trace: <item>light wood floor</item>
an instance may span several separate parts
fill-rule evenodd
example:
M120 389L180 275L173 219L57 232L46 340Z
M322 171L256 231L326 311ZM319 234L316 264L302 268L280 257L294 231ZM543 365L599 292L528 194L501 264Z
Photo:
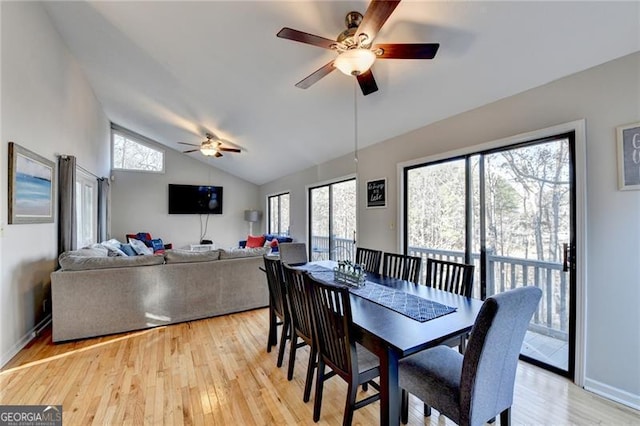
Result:
M294 381L286 381L286 355L284 368L275 368L277 352L266 353L267 309L248 312L125 334L56 345L52 344L50 332L46 331L23 350L0 372L0 404L62 404L65 425L179 424L255 425L312 424L313 400L306 404L302 402L307 350L299 351ZM564 379L522 362L518 370L512 418L514 424L559 425L640 425L640 413L588 393ZM335 376L326 385L320 425L341 425L347 385ZM435 412L430 418L422 418L422 404L412 397L409 424L442 425L453 424ZM379 421L379 402L355 412L353 424L374 425Z

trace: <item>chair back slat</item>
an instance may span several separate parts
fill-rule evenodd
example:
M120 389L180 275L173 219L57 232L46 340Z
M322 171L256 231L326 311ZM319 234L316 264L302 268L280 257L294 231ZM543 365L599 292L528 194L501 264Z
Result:
M383 275L398 279L408 280L417 284L419 282L421 263L422 258L415 256L411 256L393 253L386 253L385 251L383 261Z
M422 260L420 257L412 256L405 256L405 266L404 275L403 279L410 281L416 284L419 284L421 264Z
M404 255L394 253L390 253L384 252L383 271L383 275L394 278L399 279L403 279L404 265Z
M283 318L288 311L286 309L286 290L284 283L280 262L278 259L274 259L264 256L264 262L267 278L269 292L274 311L278 317Z
M312 303L314 325L317 339L319 354L330 368L346 380L352 377L354 366L357 362L355 344L351 339L351 308L348 288L342 286L328 285L316 280L311 275L306 275L304 281Z
M472 292L473 284L473 275L475 266L471 264L464 264L431 258L427 258L427 268L426 285L435 288L470 297Z
M311 344L313 337L313 330L310 300L308 294L306 293L304 280L305 272L298 270L287 265L283 265L284 277L286 285L293 326L297 335L303 339L307 344Z
M380 274L380 268L382 257L382 251L378 250L369 249L360 247L357 247L356 254L356 263L360 265L364 265L364 271L372 273Z

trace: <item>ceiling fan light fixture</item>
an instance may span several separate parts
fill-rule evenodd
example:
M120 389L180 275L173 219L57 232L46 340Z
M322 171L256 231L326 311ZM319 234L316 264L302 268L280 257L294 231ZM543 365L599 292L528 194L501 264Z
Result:
M208 156L214 156L218 152L217 148L213 142L206 142L201 145L201 146L200 150L203 155Z
M357 76L362 74L369 70L373 64L376 58L375 53L368 49L354 48L356 49L350 49L340 54L334 62L335 67L345 74L348 75Z

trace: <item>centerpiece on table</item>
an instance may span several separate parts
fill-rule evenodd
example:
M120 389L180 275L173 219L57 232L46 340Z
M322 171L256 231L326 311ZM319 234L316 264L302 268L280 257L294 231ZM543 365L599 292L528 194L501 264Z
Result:
M339 283L357 287L361 287L365 285L366 274L362 265L354 264L348 260L338 261L338 266L334 268L334 280Z

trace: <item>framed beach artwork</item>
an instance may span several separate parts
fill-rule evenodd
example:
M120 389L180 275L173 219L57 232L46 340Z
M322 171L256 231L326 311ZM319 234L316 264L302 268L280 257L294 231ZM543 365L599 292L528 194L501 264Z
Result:
M55 199L55 163L28 150L13 142L9 142L8 150L9 154L8 224L39 223L54 223Z
M640 190L640 122L622 126L618 126L617 131L618 159L618 177L620 190Z

